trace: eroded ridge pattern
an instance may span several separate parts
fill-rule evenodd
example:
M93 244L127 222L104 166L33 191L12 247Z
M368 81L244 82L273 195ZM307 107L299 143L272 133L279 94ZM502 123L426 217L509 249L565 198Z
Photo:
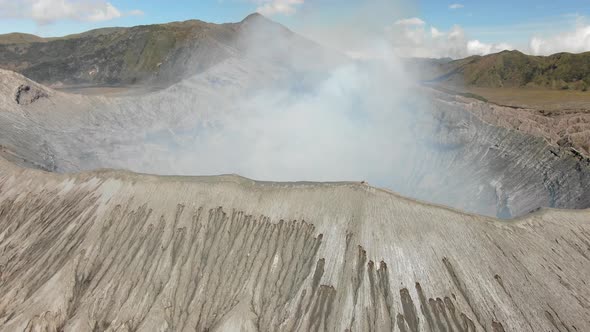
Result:
M590 327L590 292L587 284L590 273L590 215L588 211L543 211L526 218L510 222L474 216L409 200L360 184L260 183L236 177L166 178L108 171L71 175L60 175L19 168L4 162L0 176L0 331L452 331L587 331Z

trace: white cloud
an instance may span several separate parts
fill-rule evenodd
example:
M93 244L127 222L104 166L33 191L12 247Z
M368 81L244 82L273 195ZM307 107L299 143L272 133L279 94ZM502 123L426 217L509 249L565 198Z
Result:
M128 12L128 15L133 16L143 16L145 14L142 10L134 9L136 10L132 10Z
M449 4L449 8L455 10L455 9L459 9L464 8L464 5L457 3L455 3L450 5Z
M30 19L41 25L48 24L62 20L70 20L90 22L106 21L118 18L125 15L117 8L109 2L102 0L23 0L16 4L17 1L4 0L0 0L0 18L7 18ZM135 10L128 13L130 15L140 15L141 11Z
M107 21L112 19L121 17L122 15L120 11L111 4L107 2L102 6L97 8L93 8L86 18L89 21L95 22L102 21Z
M418 18L411 18L397 21L391 26L387 27L386 31L393 46L400 55L406 57L425 57L440 58L444 57L459 58L474 55L484 55L501 51L506 49L510 50L514 47L505 43L485 43L478 40L468 38L463 28L457 25L453 26L449 31L442 31L433 26L426 30L427 23Z
M463 29L459 26L458 25L454 25L451 29L448 34L449 38L449 40L454 41L461 41L465 38L465 34Z
M402 19L395 22L395 25L410 26L421 26L425 25L425 23L422 19L415 17L412 18Z
M485 55L513 49L510 45L505 43L493 44L489 44L483 43L478 40L471 40L467 42L467 54L472 55Z
M432 38L438 38L444 36L444 33L439 31L437 28L433 27L431 27L431 34Z
M590 51L590 25L579 23L573 31L569 31L547 37L533 37L529 44L531 54L538 55L548 55L561 52L565 52L578 53Z
M297 10L297 6L302 5L305 0L257 0L256 2L260 4L256 11L261 14L267 16L272 16L276 14L289 15L295 14Z

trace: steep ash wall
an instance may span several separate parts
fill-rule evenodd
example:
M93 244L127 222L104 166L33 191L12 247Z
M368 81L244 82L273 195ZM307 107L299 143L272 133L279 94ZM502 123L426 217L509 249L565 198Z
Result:
M250 91L244 87L269 86L287 74L272 66L254 66L246 61L230 61L207 72L162 91L145 95L119 98L93 97L64 94L41 86L14 73L5 71L1 76L0 152L5 158L21 165L57 172L72 172L102 168L115 168L162 174L179 174L171 167L183 160L191 174L207 174L211 170L199 171L206 153L226 158L214 150L203 151L194 147L210 129L220 127L233 115L242 111L227 100L239 100ZM524 215L541 207L582 209L590 207L590 162L567 147L562 147L550 141L514 127L497 125L506 116L500 114L493 123L483 108L489 106L468 100L457 99L428 90L418 90L428 101L428 107L420 105L408 108L409 115L402 113L411 143L391 157L404 164L380 179L369 179L371 183L390 188L401 194L482 214L507 218ZM29 87L28 92L40 97L22 105L17 100L22 87ZM278 78L268 81L268 72L274 72ZM218 86L218 79L223 79L223 87ZM167 163L172 157L177 163Z
M97 172L75 175L59 175L19 168L2 161L0 181L0 331L41 330L114 331L213 331L234 330L257 331L357 331L362 330L393 331L580 331L589 330L590 294L586 276L590 274L590 211L543 211L516 221L504 222L419 203L362 184L264 183L231 176L191 178L146 176L119 172Z

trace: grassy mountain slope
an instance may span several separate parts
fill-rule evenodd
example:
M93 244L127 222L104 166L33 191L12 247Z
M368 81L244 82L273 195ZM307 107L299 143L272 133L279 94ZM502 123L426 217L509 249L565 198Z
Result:
M20 34L0 35L0 68L16 71L37 82L52 85L124 85L138 83L151 83L160 86L166 86L203 71L231 57L254 56L262 61L301 61L322 67L331 63L324 56L328 54L323 48L259 14L251 14L239 23L214 24L196 20L122 28L104 28L58 38L45 38Z
M131 84L141 82L173 83L183 78L202 71L233 55L240 54L247 46L242 39L248 40L252 34L265 35L279 33L279 39L289 40L286 45L294 40L304 44L301 49L311 49L318 50L318 46L297 36L287 29L257 14L252 14L239 23L213 24L196 20L122 28L108 28L89 31L84 33L57 38L45 38L21 34L0 35L0 68L16 71L36 81L46 84L77 85L81 84L102 85Z
M80 84L78 83L103 84L133 83L146 80L158 73L160 66L186 60L180 57L181 50L208 52L209 56L201 58L205 61L216 62L227 56L227 52L217 45L231 40L235 34L236 25L217 25L196 21L123 28L100 29L76 35L30 42L10 43L6 42L15 39L5 35L0 37L0 67L17 71L32 79L45 83ZM211 63L199 63L204 66Z
M30 34L20 33L10 33L6 34L0 35L0 44L23 44L37 42L46 42L47 39L34 35Z
M502 87L539 87L555 89L566 89L587 90L590 86L590 52L579 54L560 53L549 56L534 56L526 55L518 51L504 51L499 53L483 56L472 56L464 59L440 63L431 63L432 72L435 76L434 81L456 85L497 88Z

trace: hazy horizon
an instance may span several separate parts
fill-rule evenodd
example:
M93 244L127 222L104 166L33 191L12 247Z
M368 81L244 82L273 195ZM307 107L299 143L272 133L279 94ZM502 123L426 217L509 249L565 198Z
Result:
M580 8L579 1L570 0L562 1L558 4L548 1L523 1L515 3L504 0L491 3L473 3L469 1L396 1L374 0L360 3L348 0L342 1L337 4L326 0L240 0L185 2L178 6L169 6L156 1L133 2L129 0L98 1L82 0L28 0L10 1L2 0L0 4L0 34L16 32L33 34L44 37L59 37L105 27L127 27L139 25L157 24L195 19L213 23L239 22L250 13L259 12L308 38L345 53L371 58L375 54L373 38L384 39L401 55L412 57L441 58L461 58L471 55L482 55L515 49L530 55L547 55L562 52L578 53L590 50L590 9Z

